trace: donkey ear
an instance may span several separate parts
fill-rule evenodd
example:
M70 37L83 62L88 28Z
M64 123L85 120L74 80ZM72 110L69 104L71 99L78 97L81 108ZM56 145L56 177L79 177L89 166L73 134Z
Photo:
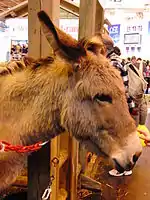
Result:
M27 56L26 55L23 59L23 61L25 65L26 66L30 66L34 61L35 63L35 59L31 57Z
M79 57L86 55L86 53L85 49L76 42L77 43L72 43L73 40L69 38L72 38L66 34L62 31L54 26L54 25L47 14L43 11L41 11L38 13L38 17L40 21L42 28L43 31L48 41L52 47L54 51L54 53L58 54L62 56L66 56L69 58L73 59L78 60ZM65 43L66 39L66 35L68 39L67 43Z
M102 40L101 34L94 36L90 38L85 38L81 40L80 39L80 43L82 43L82 47L83 45L86 50L87 51L89 51L95 54L95 55L99 55L100 54L105 55L106 49Z

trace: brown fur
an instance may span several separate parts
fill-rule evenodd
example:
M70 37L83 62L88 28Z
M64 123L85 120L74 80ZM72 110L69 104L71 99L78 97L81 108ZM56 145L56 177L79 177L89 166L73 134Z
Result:
M15 73L16 72L18 72L24 70L26 67L25 63L22 61L12 61L7 63L0 63L0 76L2 76Z
M97 35L93 37L88 38L84 38L79 41L80 45L82 45L86 50L90 51L95 54L98 55L100 54L105 55L106 49L106 48L102 40L102 37L100 33L99 35Z
M0 139L8 142L12 144L29 145L41 141L45 141L55 137L64 131L72 132L75 138L82 142L93 152L99 153L101 152L113 159L115 158L122 168L126 169L129 163L133 165L132 157L141 151L140 143L138 137L135 132L136 128L135 124L129 114L122 80L118 71L113 68L105 57L100 54L96 54L92 49L88 50L81 42L77 43L77 47L80 46L79 53L74 49L75 43L72 47L72 40L69 46L63 44L66 38L60 37L54 33L54 28L51 24L51 21L48 21L49 28L46 26L49 32L51 39L55 40L54 44L55 48L60 48L61 53L61 57L57 53L52 57L35 61L34 59L27 59L25 63L30 65L20 72L13 73L13 75L1 76L0 81ZM0 190L2 190L11 184L19 174L28 155L9 152L0 152ZM46 24L47 15L40 22ZM38 18L46 14L41 12ZM96 48L102 48L96 44ZM74 59L73 51L76 54Z

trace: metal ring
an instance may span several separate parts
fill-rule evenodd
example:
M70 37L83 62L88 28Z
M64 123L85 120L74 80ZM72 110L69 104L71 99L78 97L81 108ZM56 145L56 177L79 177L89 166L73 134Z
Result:
M54 164L54 167L57 167L55 166L59 164L59 159L56 157L54 157L51 162Z

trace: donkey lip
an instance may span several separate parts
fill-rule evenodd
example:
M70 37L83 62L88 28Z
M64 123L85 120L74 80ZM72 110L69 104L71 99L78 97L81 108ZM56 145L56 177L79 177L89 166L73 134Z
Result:
M122 173L126 170L116 161L118 160L114 159L112 160L114 161L116 170L120 173Z

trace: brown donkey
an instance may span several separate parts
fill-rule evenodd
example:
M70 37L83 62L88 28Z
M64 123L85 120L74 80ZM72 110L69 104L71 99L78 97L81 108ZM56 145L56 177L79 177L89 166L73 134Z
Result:
M38 14L43 30L54 51L54 56L43 59L36 60L30 59L25 59L25 63L30 66L17 72L0 77L0 139L8 142L12 144L29 145L41 141L49 140L57 136L65 130L72 133L74 137L85 144L91 152L102 153L108 156L113 160L116 167L119 171L123 171L132 168L137 160L142 150L139 139L136 133L136 126L128 111L124 88L119 72L112 67L104 56L100 55L103 47L100 39L95 37L88 41L82 40L78 42L54 26L45 12L41 10ZM24 165L27 154L22 154L10 152L0 152L0 189L1 191L10 185L16 178Z

